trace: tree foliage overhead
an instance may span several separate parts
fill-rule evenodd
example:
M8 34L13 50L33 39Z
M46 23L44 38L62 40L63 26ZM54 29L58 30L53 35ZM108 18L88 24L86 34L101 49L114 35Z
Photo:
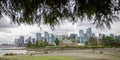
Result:
M3 13L4 14L10 17L14 23L19 23L17 24L24 23L31 24L35 24L37 23L39 25L42 23L52 26L53 26L60 23L60 22L65 19L61 19L64 18L70 18L72 19L67 21L73 22L73 23L78 21L79 20L75 18L80 18L81 20L85 17L86 17L90 20L94 21L94 24L96 24L96 27L104 26L108 26L106 27L110 28L110 25L113 21L118 19L118 16L115 16L120 13L120 1L118 0L0 0L0 16L2 17Z

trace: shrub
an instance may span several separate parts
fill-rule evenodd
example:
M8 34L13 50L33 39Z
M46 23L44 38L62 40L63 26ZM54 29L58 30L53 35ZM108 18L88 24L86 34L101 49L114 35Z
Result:
M7 53L3 55L6 56L14 56L18 54L13 53Z

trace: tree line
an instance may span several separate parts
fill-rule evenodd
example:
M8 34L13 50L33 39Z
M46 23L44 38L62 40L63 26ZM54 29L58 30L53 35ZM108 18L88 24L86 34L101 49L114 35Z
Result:
M85 44L85 45L90 46L96 47L96 46L109 47L120 47L120 40L113 38L115 37L107 36L103 36L102 39L98 39L94 37L90 37L90 38Z
M35 41L37 42L33 43L30 41L27 43L26 47L29 48L40 48L52 45L58 46L59 44L59 39L57 37L54 41L55 44L49 44L49 43L46 39L44 40L37 40Z

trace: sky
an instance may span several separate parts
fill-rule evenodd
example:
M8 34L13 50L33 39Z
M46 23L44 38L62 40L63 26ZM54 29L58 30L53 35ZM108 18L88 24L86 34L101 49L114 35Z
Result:
M53 30L47 25L41 25L39 26L35 24L34 25L20 24L22 25L13 24L9 21L12 21L7 17L6 16L0 20L0 44L7 43L13 43L15 38L19 38L20 36L24 36L25 38L25 39L29 37L30 36L34 38L35 38L36 33L42 33L42 36L44 36L44 32L46 31L50 33L52 33L56 35L65 35L63 34L67 35L66 34L68 35L72 33L74 33L78 34L79 32L79 30L83 29L84 31L88 28L90 27L92 28L92 32L96 34L96 36L100 33L105 33L103 34L110 35L108 34L112 33L116 35L120 35L120 29L119 25L120 27L120 22L118 21L113 23L110 30L108 29L100 29L100 30L93 25L90 21L86 20L82 21L83 22L79 21L77 23L73 24L69 22L65 21L59 25L55 26L55 29Z

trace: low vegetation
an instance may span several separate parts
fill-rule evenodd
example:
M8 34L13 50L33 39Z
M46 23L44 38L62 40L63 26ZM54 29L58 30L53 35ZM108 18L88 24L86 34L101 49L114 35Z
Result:
M14 56L18 54L13 53L7 53L3 55L6 56Z
M55 56L8 56L6 57L1 57L0 60L76 60L78 59L65 57Z

